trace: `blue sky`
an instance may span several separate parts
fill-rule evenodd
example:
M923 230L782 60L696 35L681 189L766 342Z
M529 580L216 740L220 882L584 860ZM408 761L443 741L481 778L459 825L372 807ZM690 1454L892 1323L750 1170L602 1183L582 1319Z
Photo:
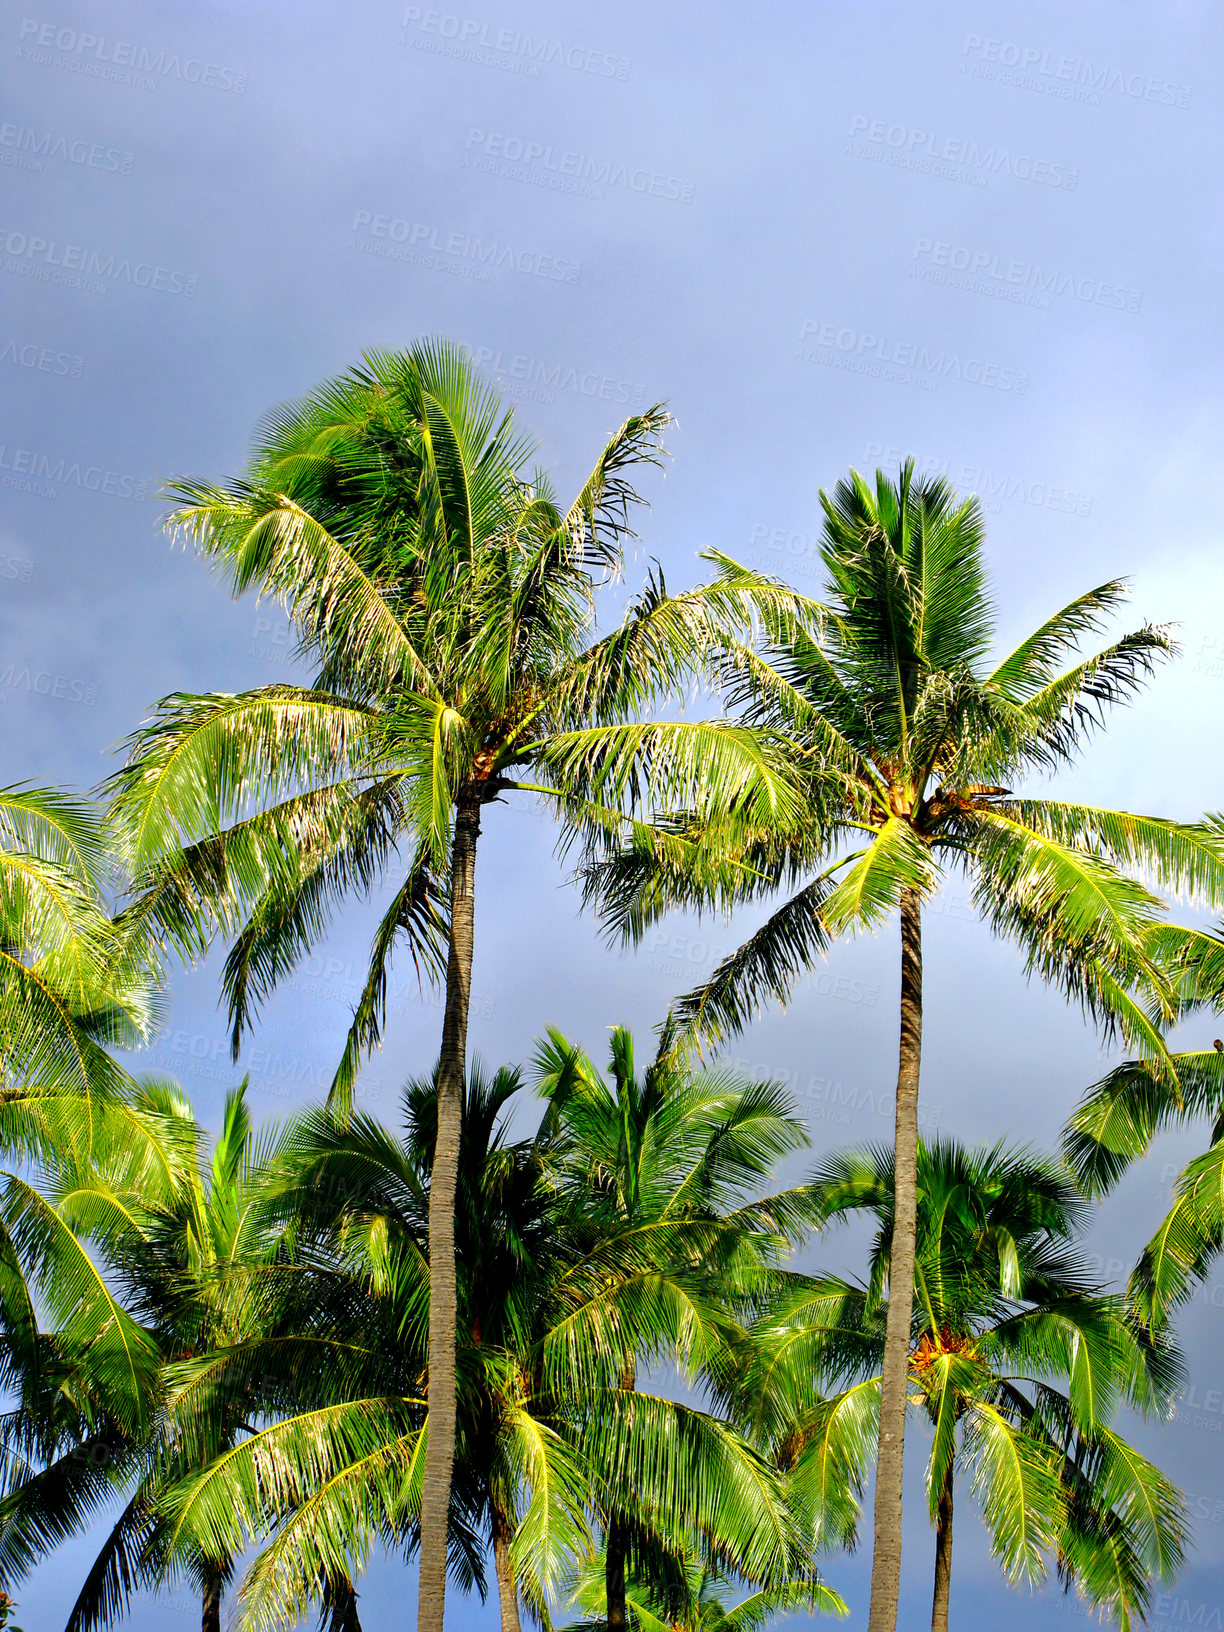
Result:
M164 692L257 685L292 673L281 614L233 601L160 532L156 485L167 476L236 473L261 414L374 347L444 332L471 345L517 404L562 492L576 487L605 437L631 407L666 398L676 417L668 471L652 478L630 590L656 557L674 588L696 581L708 546L813 586L819 487L908 453L984 498L1002 644L1084 589L1121 573L1134 581L1129 622L1177 620L1184 652L1059 785L1086 799L1189 817L1220 803L1224 628L1218 511L1221 12L1206 4L834 4L589 6L457 0L451 9L398 4L56 4L27 0L4 23L1 376L8 387L0 459L0 701L5 775L89 787L113 764L108 752ZM473 1043L488 1061L521 1060L550 1022L600 1049L609 1024L649 1028L749 923L674 924L632 957L604 946L553 855L548 821L523 804L493 810L480 855ZM923 1096L930 1123L973 1140L1009 1136L1051 1147L1068 1109L1106 1063L1095 1036L984 933L953 884L928 919L929 998ZM787 1013L763 1016L731 1054L788 1080L812 1113L815 1148L885 1137L895 1046L896 951L888 934L842 949ZM1183 1320L1199 1410L1138 1437L1195 1499L1196 1550L1156 1622L1224 1622L1224 1268ZM337 1057L374 904L354 909L293 986L272 1001L245 1058L259 1113L278 1116L325 1086ZM214 965L175 977L156 1066L179 1074L213 1123L229 1081ZM1104 1274L1119 1275L1162 1211L1170 1176L1201 1135L1167 1138L1103 1208L1095 1235ZM953 1620L984 1627L1079 1619L1052 1589L1033 1599L1004 1590L969 1520L958 1535ZM393 1116L398 1083L433 1059L441 1016L405 973L386 1049L366 1073L367 1102ZM71 1604L87 1553L72 1547L51 1560L21 1594L26 1628L55 1627ZM914 1457L903 1625L926 1625L932 1552ZM373 1569L363 1605L368 1627L412 1618L403 1567ZM199 1608L179 1600L137 1608L134 1628L194 1626ZM829 1577L861 1606L867 1562L831 1559ZM454 1625L493 1625L493 1610L456 1600ZM814 1261L851 1263L850 1240L816 1248Z

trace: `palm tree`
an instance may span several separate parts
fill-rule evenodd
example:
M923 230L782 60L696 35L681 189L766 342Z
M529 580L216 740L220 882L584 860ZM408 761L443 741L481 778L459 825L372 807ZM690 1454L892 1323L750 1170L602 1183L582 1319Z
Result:
M971 877L975 905L993 932L1016 943L1027 965L1171 1075L1160 1025L1175 1009L1174 979L1159 964L1161 899L1133 876L1213 902L1224 900L1224 841L1218 828L1017 794L1020 776L1070 764L1112 706L1125 702L1174 646L1167 630L1147 625L1059 671L1123 600L1125 584L1115 580L1074 599L1000 661L987 661L994 623L983 558L983 520L976 500L960 501L944 481L917 482L908 460L895 484L878 471L874 489L856 472L821 499L825 517L822 556L827 574L824 627L748 654L728 652L722 678L743 726L787 734L808 777L806 807L797 823L728 824L691 807L609 843L589 861L586 890L625 937L636 937L670 907L722 907L803 884L710 979L674 1005L663 1047L734 1033L771 997L785 1002L802 974L838 935L876 928L900 911L901 997L895 1133L898 1226L881 1399L870 1632L894 1632L900 1573L902 1474L916 1192L917 1114L922 1030L922 909L952 868Z
M1010 1580L1041 1581L1050 1554L1063 1580L1126 1629L1150 1607L1152 1577L1172 1575L1182 1562L1185 1527L1181 1496L1109 1424L1120 1403L1167 1415L1182 1371L1173 1347L1148 1337L1121 1299L1094 1289L1077 1239L1087 1207L1059 1166L1026 1152L996 1147L972 1151L949 1142L919 1147L917 1248L908 1369L910 1399L932 1426L926 1485L936 1537L932 1632L948 1632L955 1484L970 1473L995 1555ZM812 1178L813 1213L826 1224L862 1216L876 1225L865 1279L798 1277L758 1332L759 1351L748 1368L746 1391L801 1497L806 1496L817 1537L852 1544L877 1427L888 1300L897 1287L889 1268L897 1221L892 1150L871 1149L828 1157Z
M86 1151L64 1150L47 1166L43 1187L48 1204L94 1255L115 1295L158 1355L181 1362L192 1354L211 1357L242 1336L241 1306L225 1297L226 1284L238 1271L259 1272L285 1257L284 1233L268 1221L260 1180L275 1151L274 1133L252 1131L243 1084L227 1096L221 1133L208 1153L206 1140L177 1084L146 1076L130 1099L130 1122L104 1151L97 1140ZM185 1568L201 1597L203 1632L220 1632L223 1590L233 1573L233 1556L200 1550L168 1561L158 1511L160 1492L191 1468L233 1446L256 1402L251 1390L228 1393L219 1419L176 1422L171 1433L164 1417L164 1374L148 1377L145 1414L137 1432L114 1407L105 1372L91 1356L67 1351L63 1385L76 1410L57 1413L50 1422L29 1404L12 1425L48 1443L40 1467L30 1467L5 1504L3 1538L9 1552L25 1544L33 1557L70 1528L80 1528L98 1507L121 1494L125 1503L88 1573L68 1620L68 1632L108 1625L125 1611L135 1588L157 1589ZM134 1124L165 1158L133 1174L128 1149Z
M518 1632L520 1600L544 1617L549 1593L592 1544L590 1521L607 1510L613 1478L634 1480L638 1532L673 1547L690 1545L696 1528L738 1569L766 1580L793 1563L793 1539L777 1477L726 1424L669 1399L642 1395L637 1414L625 1414L598 1386L601 1335L611 1323L638 1319L637 1353L653 1352L682 1297L699 1312L689 1276L669 1277L636 1229L587 1251L574 1237L550 1159L557 1133L548 1120L531 1140L509 1140L503 1114L518 1085L518 1074L504 1069L488 1080L475 1071L466 1086L456 1212L459 1253L458 1447L449 1512L451 1569L461 1584L484 1590L483 1547L493 1553L504 1632ZM268 1280L282 1335L270 1341L260 1319L248 1340L173 1368L171 1413L205 1420L233 1395L261 1388L263 1427L166 1494L173 1549L230 1556L252 1541L262 1544L240 1590L244 1626L293 1625L325 1576L356 1576L376 1541L411 1554L419 1545L426 1400L420 1392L426 1358L429 1187L439 1099L436 1079L408 1084L402 1138L365 1116L313 1112L292 1125L279 1178L278 1214L292 1220L299 1257Z
M546 1096L571 1231L583 1247L578 1303L550 1336L548 1344L579 1390L602 1389L616 1421L640 1422L659 1410L637 1391L638 1363L666 1359L714 1383L726 1372L728 1352L744 1337L734 1317L766 1286L787 1236L800 1232L804 1199L794 1191L759 1200L754 1193L779 1159L807 1145L807 1134L790 1099L775 1083L748 1081L729 1070L696 1070L673 1056L638 1075L632 1037L624 1028L613 1028L608 1074L554 1030L535 1058L539 1090ZM601 1452L611 1468L604 1478L607 1517L603 1544L608 1629L627 1625L626 1566L631 1554L640 1555L652 1525L636 1499L639 1483L621 1475L608 1447ZM631 1245L640 1263L613 1299L601 1291L609 1246L620 1260ZM572 1353L580 1339L597 1365ZM583 1443L599 1443L601 1428L595 1423Z
M0 1574L7 1583L22 1577L45 1550L76 1529L104 1492L111 1466L146 1435L152 1420L161 1357L158 1341L121 1298L92 1250L88 1224L57 1203L56 1178L65 1168L106 1152L131 1184L166 1176L170 1156L133 1106L135 1084L110 1051L138 1046L156 1026L157 972L135 925L111 919L106 898L115 876L111 836L95 808L53 790L22 786L0 790L0 1146L6 1163L0 1181L0 1375L11 1403L0 1424ZM22 1521L31 1479L56 1462L65 1444L76 1451L41 1480L41 1515L33 1527Z
M220 487L184 482L170 523L219 565L237 594L253 588L284 603L316 678L310 686L274 685L239 694L169 697L135 738L114 788L116 813L126 822L141 915L186 950L197 950L217 928L236 935L224 973L235 1046L259 1003L320 935L339 901L392 875L396 889L373 939L369 969L331 1095L347 1108L362 1058L382 1037L388 958L405 941L420 969L446 975L436 1176L431 1188L430 1385L433 1405L426 1457L419 1632L441 1632L446 1574L445 1540L454 1437L454 1204L473 945L475 847L487 807L516 789L542 798L563 815L604 822L666 780L680 803L701 780L715 801L763 811L786 801L786 780L770 768L759 737L722 723L637 723L643 711L688 676L713 631L741 625L760 606L785 623L793 595L725 567L713 585L671 598L657 577L610 635L593 638L595 591L619 571L630 530L634 468L660 461L663 409L630 418L605 446L574 501L562 508L545 474L527 469L532 450L461 350L439 341L402 354L369 354L362 365L268 418L245 479Z

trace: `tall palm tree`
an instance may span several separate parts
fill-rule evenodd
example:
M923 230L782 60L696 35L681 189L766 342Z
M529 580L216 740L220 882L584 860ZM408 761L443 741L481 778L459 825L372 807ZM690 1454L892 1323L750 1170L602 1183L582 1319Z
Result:
M1173 1576L1182 1561L1185 1529L1181 1495L1110 1426L1120 1403L1167 1416L1182 1371L1175 1349L1148 1336L1121 1300L1094 1288L1077 1238L1087 1207L1059 1166L1025 1152L996 1147L972 1151L950 1142L918 1147L917 1247L908 1368L909 1401L924 1412L933 1430L926 1486L936 1538L931 1632L948 1632L955 1486L971 1474L995 1555L1010 1580L1041 1581L1052 1556L1062 1579L1125 1629L1150 1607L1152 1578ZM897 1223L892 1150L871 1149L828 1157L812 1178L813 1214L826 1224L862 1216L876 1226L864 1280L799 1277L762 1324L747 1391L801 1494L808 1498L816 1535L852 1543L878 1419L888 1298L897 1292L890 1265Z
M490 805L516 789L542 798L563 815L623 809L666 780L681 803L701 780L717 802L760 810L786 802L786 780L768 768L759 737L722 723L639 723L641 714L689 675L713 628L740 627L759 605L783 615L795 598L746 574L723 571L711 587L670 598L657 577L609 635L594 638L595 592L621 568L635 493L634 468L659 462L666 415L659 406L629 419L606 445L572 503L562 507L545 473L527 467L533 450L459 348L438 341L402 354L378 354L265 421L246 478L221 486L181 483L171 524L217 564L237 594L252 588L286 606L314 683L166 699L135 739L114 788L116 813L126 822L141 915L190 951L219 929L235 934L225 973L235 1046L260 1001L320 936L338 902L391 876L395 892L374 936L368 973L332 1089L334 1104L349 1106L361 1059L382 1037L388 958L400 942L431 975L445 970L437 1172L431 1188L430 1375L432 1414L426 1457L419 1632L441 1632L446 1574L446 1528L454 1437L454 1201L473 947L475 858L481 823Z
M917 1118L922 1030L922 909L951 869L969 875L976 908L993 932L1017 944L1027 966L1170 1073L1160 1022L1175 1010L1174 980L1158 963L1161 899L1134 876L1217 903L1224 900L1224 845L1219 828L1018 794L1020 777L1069 766L1111 707L1126 701L1174 646L1167 630L1145 625L1085 659L1075 654L1125 597L1123 581L1106 582L1058 611L1000 661L988 659L994 621L983 556L983 522L977 500L960 501L943 480L919 482L908 460L895 483L879 471L873 488L856 471L822 499L825 584L823 628L727 655L722 680L744 726L786 734L808 779L806 805L798 822L726 823L691 807L609 842L587 867L587 895L600 901L611 925L633 938L671 907L721 907L802 885L704 984L675 1003L663 1046L734 1033L771 997L786 1002L799 978L839 935L879 928L896 911L900 920L900 1043L896 1093L897 1231L880 1419L870 1632L894 1632L900 1575L902 1475L916 1193Z
M695 1305L689 1275L674 1284L633 1230L591 1252L574 1238L550 1157L550 1126L529 1140L510 1140L503 1117L518 1076L505 1069L489 1080L474 1072L465 1091L456 1222L460 1246L457 1454L450 1507L450 1567L462 1584L483 1588L483 1547L493 1553L504 1632L518 1632L520 1600L544 1617L549 1593L592 1544L591 1522L608 1509L613 1477L634 1481L639 1532L672 1547L691 1544L696 1531L747 1576L768 1580L793 1565L794 1541L778 1478L727 1425L668 1398L642 1396L640 1413L626 1416L598 1385L601 1333L611 1321L638 1319L637 1353L652 1352L681 1298ZM423 1448L429 1405L419 1389L425 1370L428 1287L428 1196L439 1099L436 1080L408 1085L402 1138L362 1115L307 1114L290 1131L277 1211L293 1221L298 1259L262 1283L271 1289L283 1336L262 1334L172 1369L171 1413L204 1420L253 1386L263 1390L259 1431L186 1478L165 1499L174 1550L229 1555L254 1541L259 1549L241 1588L242 1625L260 1628L295 1624L321 1577L357 1575L376 1541L411 1554L419 1546Z

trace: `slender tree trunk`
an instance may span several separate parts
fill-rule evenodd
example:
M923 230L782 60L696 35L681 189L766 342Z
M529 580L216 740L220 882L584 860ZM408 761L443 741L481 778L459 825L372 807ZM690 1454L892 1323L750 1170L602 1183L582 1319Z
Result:
M883 1365L874 1518L874 1544L868 1632L895 1632L900 1580L903 1456L914 1275L917 1189L918 1106L922 1010L921 903L918 892L906 887L901 893L901 981L899 1067L896 1093L895 1134L894 1224L889 1275L889 1292Z
M223 1573L214 1567L210 1569L207 1575L202 1600L202 1632L221 1632L221 1610L223 1587Z
M608 1632L621 1632L627 1625L626 1572L627 1533L620 1519L614 1516L609 1519L605 1540L605 1575L606 1621ZM631 1359L622 1372L619 1387L630 1392L635 1388L635 1366Z
M495 1567L499 1596L502 1632L521 1632L517 1588L510 1554L511 1528L501 1510L495 1506L493 1512L493 1546Z
M474 874L480 822L480 798L467 790L459 797L452 851L451 925L443 1032L438 1075L437 1134L431 1176L428 1226L430 1267L428 1355L428 1432L423 1480L417 1632L443 1632L447 1559L448 1515L454 1452L456 1411L456 1281L454 1212L460 1143L474 926Z
M949 1462L938 1504L937 1519L935 1572L932 1617L932 1632L948 1632L948 1623L953 1533L953 1468Z
M627 1627L626 1573L626 1551L624 1531L619 1520L610 1519L605 1540L606 1624L609 1632Z

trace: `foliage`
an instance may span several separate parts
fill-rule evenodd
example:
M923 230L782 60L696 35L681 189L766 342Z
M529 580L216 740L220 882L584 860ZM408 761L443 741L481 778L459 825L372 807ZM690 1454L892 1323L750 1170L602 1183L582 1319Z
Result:
M919 1150L919 1216L909 1370L911 1406L925 1414L933 1436L926 1476L932 1522L954 1480L968 1484L982 1511L993 1552L1010 1582L1041 1582L1052 1560L1061 1578L1125 1628L1150 1607L1152 1580L1171 1578L1181 1565L1186 1531L1181 1495L1111 1425L1121 1406L1167 1417L1184 1374L1174 1345L1149 1335L1120 1298L1095 1288L1076 1238L1085 1223L1086 1205L1055 1163L1000 1146L974 1151L943 1141ZM893 1227L893 1153L875 1148L828 1157L813 1175L814 1214L826 1224L862 1215L875 1226L864 1279L794 1276L754 1334L758 1344L739 1381L740 1399L791 1474L818 1543L854 1545L861 1494L873 1455Z
M611 1217L579 1184L579 1171L605 1170L606 1147L588 1146L597 1073L557 1036L541 1049L541 1081L551 1097L537 1135L514 1140L506 1119L520 1080L513 1071L471 1075L464 1106L457 1216L459 1278L458 1437L451 1511L451 1571L458 1584L484 1591L484 1547L504 1524L517 1593L538 1616L612 1511L675 1552L703 1543L749 1578L767 1582L794 1567L796 1545L778 1476L720 1419L657 1393L620 1390L625 1365L670 1359L697 1365L726 1352L736 1332L705 1257L712 1244L726 1266L769 1259L781 1242L767 1206L744 1202L744 1189L803 1135L779 1093L720 1074L653 1083L650 1105L638 1118L634 1161L639 1205ZM252 1431L165 1490L161 1503L173 1556L231 1556L254 1541L259 1549L239 1591L243 1626L291 1625L315 1597L320 1574L355 1578L379 1544L411 1556L418 1544L422 1448L429 1421L424 1374L428 1297L428 1189L437 1112L436 1085L430 1080L409 1083L399 1137L368 1117L319 1110L292 1121L266 1178L271 1214L294 1236L294 1258L268 1272L237 1265L220 1306L245 1310L246 1335L169 1368L170 1414L179 1431L215 1444L218 1421L237 1397L260 1419ZM618 1058L632 1057L630 1039L618 1033ZM569 1068L568 1088L548 1071Z

